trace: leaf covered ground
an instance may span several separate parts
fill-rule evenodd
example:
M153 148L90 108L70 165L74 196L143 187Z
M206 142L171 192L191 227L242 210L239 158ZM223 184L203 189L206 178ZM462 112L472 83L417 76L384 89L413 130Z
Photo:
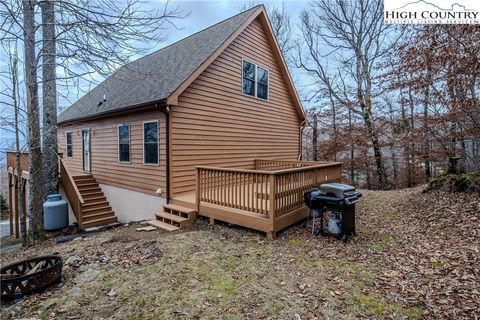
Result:
M32 317L44 319L353 319L476 319L480 313L480 195L476 193L453 193L440 189L423 193L421 188L395 191L363 191L364 197L357 207L357 235L345 245L333 239L312 236L303 224L288 228L273 242L256 232L228 225L209 226L205 220L199 218L193 226L182 231L170 233L159 231L145 233L135 232L136 225L124 226L80 240L57 244L51 239L24 250L2 254L2 265L20 259L39 254L57 253L70 262L64 266L63 282L42 293L29 296L15 304L4 304L1 308L1 318Z

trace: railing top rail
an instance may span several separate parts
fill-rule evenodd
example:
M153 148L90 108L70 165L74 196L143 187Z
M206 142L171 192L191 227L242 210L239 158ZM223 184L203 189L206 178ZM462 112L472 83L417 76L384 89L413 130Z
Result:
M268 171L266 170L255 170L249 169L231 168L227 168L207 166L196 166L195 168L201 169L221 171L228 172L249 173L256 174L266 174L271 175L288 173L293 172L306 171L319 168L325 168L338 166L343 164L340 162L328 162L330 163L325 163L303 167L277 170Z
M275 163L285 163L300 164L313 165L324 164L333 163L329 161L312 161L292 160L285 160L269 159L257 158L259 159L255 159L255 161L261 161Z
M65 164L64 159L59 157L61 164L65 170L67 177L71 184L81 204L85 203L84 202L83 198L77 187L75 182L73 178L67 168Z
M16 153L19 151L12 149L8 150L7 149L6 153ZM18 152L26 154L30 152L27 150L21 150Z

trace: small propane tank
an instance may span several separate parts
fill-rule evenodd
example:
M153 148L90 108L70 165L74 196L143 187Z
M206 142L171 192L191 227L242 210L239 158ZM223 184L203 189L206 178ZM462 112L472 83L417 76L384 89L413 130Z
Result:
M339 235L341 232L341 220L339 219L337 214L334 214L332 218L328 220L327 228L329 232L330 233L334 235Z
M46 231L50 231L62 229L68 226L69 222L68 217L68 205L67 201L63 200L61 194L47 195L47 201L43 203L44 215L44 228Z

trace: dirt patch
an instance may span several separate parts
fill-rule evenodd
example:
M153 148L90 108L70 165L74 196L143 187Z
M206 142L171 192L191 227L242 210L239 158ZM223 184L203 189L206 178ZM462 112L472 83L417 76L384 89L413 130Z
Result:
M193 226L178 232L135 232L136 225L109 230L84 239L54 245L53 239L18 252L2 256L2 263L38 254L57 252L66 259L72 255L81 259L64 268L64 282L43 293L30 296L14 306L2 305L1 318L35 316L43 319L94 318L129 319L274 319L344 319L361 318L384 319L471 319L480 312L479 230L471 227L478 224L480 199L478 194L459 195L446 194L439 190L426 194L417 189L381 192L365 191L357 212L357 237L353 237L347 245L331 238L313 237L302 223L280 233L279 238L272 241L253 231L224 224L210 226L205 219L198 219ZM95 280L75 284L73 279L84 272L95 272Z

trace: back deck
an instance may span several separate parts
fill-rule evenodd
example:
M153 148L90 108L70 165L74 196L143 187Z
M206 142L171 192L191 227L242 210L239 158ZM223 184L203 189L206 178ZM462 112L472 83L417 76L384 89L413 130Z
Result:
M275 238L277 232L307 217L309 212L303 201L303 194L308 190L323 183L341 181L341 163L327 162L315 162L255 159L255 169L243 169L196 166L196 192L180 194L172 199L172 203L193 209L201 216L209 217L211 224L218 220L266 232L269 238Z

